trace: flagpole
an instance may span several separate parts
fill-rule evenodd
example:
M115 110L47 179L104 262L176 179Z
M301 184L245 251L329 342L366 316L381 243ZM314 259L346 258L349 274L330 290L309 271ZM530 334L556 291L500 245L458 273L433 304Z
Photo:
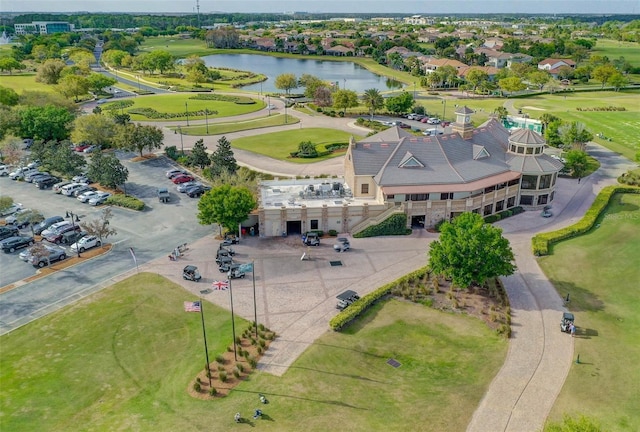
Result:
M203 335L205 351L206 363L207 376L208 376L209 383L210 389L212 385L211 380L210 364L208 355L208 351L205 326L203 311L203 302L201 297L200 302L200 307L202 326Z
M237 353L236 342L235 329L234 312L233 305L232 286L232 282L231 277L229 277L228 282L229 282L230 300L231 308L232 328L233 342L234 354L234 358L237 362Z
M258 329L257 314L256 297L255 276L255 262L256 261L252 260L252 271L253 289L254 311L254 315L255 333L256 341L258 338Z

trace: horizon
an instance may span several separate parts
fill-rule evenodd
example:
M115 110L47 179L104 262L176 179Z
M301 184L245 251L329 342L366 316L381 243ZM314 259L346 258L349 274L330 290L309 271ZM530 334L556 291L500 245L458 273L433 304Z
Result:
M635 15L640 13L640 3L636 0L610 0L605 2L600 0L543 0L535 2L524 0L452 0L442 4L425 5L424 1L410 0L397 4L388 1L370 0L323 1L309 0L302 5L299 1L289 0L280 1L268 0L245 0L241 2L227 1L199 0L199 14L236 13L288 13L299 12L310 13L361 14L362 6L366 5L368 13L383 14L430 15L467 15L510 14L543 15ZM22 14L45 13L59 14L98 13L156 14L188 14L197 13L197 0L179 2L168 0L139 0L135 1L113 0L108 2L85 0L68 0L61 3L48 0L23 0L9 5L3 4L2 13Z

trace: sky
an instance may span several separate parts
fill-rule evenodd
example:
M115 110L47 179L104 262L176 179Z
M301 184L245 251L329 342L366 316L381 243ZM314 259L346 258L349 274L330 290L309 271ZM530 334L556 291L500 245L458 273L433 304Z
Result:
M640 14L640 0L447 0L441 1L391 0L346 0L342 1L326 0L286 0L282 1L264 0L220 1L212 0L200 0L200 13L225 12L321 12L352 13L373 12L377 13L436 14L511 13L546 14L583 14L587 13L602 14ZM151 12L155 13L170 12L190 13L195 11L196 0L4 0L0 0L0 12L7 12Z

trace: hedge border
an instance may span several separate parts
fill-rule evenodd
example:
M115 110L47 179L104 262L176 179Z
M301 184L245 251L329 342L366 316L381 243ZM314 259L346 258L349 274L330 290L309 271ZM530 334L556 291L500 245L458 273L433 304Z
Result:
M394 287L400 284L424 277L429 271L428 267L424 267L405 275L394 281L380 287L368 294L363 296L331 319L328 325L335 331L339 331L355 319L379 299L389 294Z
M583 234L591 230L602 213L605 210L613 196L618 193L627 193L640 194L640 188L625 186L612 185L603 188L594 201L581 220L570 226L554 231L538 234L532 238L532 250L535 256L541 256L548 255L550 246L563 240L569 239Z

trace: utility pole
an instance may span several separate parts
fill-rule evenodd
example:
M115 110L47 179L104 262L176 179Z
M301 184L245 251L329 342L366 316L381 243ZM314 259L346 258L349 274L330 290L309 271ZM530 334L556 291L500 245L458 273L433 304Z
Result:
M197 24L199 30L201 28L200 19L200 7L199 0L196 0L197 18Z

